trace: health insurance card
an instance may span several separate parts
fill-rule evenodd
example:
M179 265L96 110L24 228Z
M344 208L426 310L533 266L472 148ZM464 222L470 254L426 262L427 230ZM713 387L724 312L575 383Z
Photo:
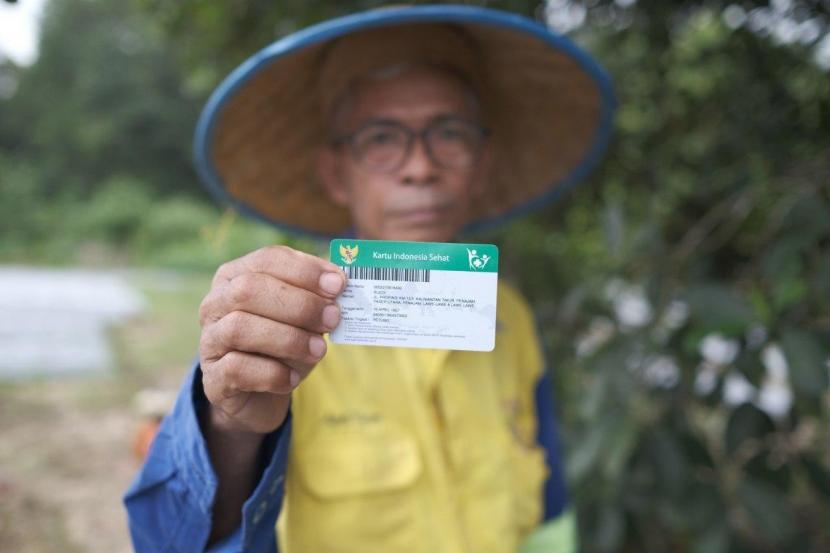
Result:
M343 344L427 348L478 351L491 351L495 345L498 268L498 248L491 244L470 244L334 239L330 245L330 261L344 268L349 284L338 300L341 308L341 323L329 336L333 342Z

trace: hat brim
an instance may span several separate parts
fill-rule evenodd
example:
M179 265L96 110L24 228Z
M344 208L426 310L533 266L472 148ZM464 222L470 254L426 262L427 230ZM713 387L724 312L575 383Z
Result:
M476 218L465 230L476 231L491 227L546 205L585 178L600 160L610 138L615 101L610 80L600 66L573 42L522 16L490 9L464 6L414 6L371 11L331 20L289 35L254 54L229 75L213 93L201 114L195 133L194 154L197 171L214 197L247 215L292 232L323 237L339 236L350 229L349 212L331 202L320 186L314 172L314 155L326 137L326 124L317 86L326 46L339 38L391 28L424 29L437 24L461 28L475 43L480 52L485 81L478 93L483 97L496 155L492 180Z

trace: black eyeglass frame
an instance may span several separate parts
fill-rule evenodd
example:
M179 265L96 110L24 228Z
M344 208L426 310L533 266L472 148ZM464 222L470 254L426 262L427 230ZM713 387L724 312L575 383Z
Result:
M374 119L368 121L350 133L337 136L331 139L330 145L335 148L349 145L349 151L354 160L359 164L374 172L382 174L393 173L402 167L411 156L416 140L420 140L431 161L442 168L454 170L466 169L475 164L481 154L482 147L491 134L490 129L478 123L465 118L454 116L445 116L433 120L420 130L415 130L397 120L387 119ZM381 169L368 164L360 155L355 141L356 137L369 128L384 126L402 131L406 137L406 142L403 155L398 163L388 168ZM478 132L476 150L469 164L458 166L449 165L438 158L432 150L428 136L446 122L460 123Z

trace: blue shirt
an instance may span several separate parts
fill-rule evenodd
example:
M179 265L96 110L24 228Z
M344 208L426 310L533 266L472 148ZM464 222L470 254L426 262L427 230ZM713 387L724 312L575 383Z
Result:
M204 551L210 534L212 506L217 487L217 480L199 424L199 414L208 407L201 382L201 371L197 363L185 381L173 411L163 422L142 468L124 498L129 518L129 526L135 550L140 553L159 552L166 553ZM251 551L273 553L277 550L275 527L282 503L292 423L290 413L284 424L273 433L267 436L263 447L264 467L254 491L243 506L242 523L231 536L211 547L208 551L221 552ZM561 462L549 376L544 376L537 385L536 400L539 424L538 443L546 449L552 471L544 487L545 520L550 520L560 515L568 505Z

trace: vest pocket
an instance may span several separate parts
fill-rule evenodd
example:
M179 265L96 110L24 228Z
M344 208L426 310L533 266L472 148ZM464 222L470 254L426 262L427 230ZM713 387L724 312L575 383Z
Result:
M306 445L303 451L298 453L298 463L303 481L311 493L322 499L332 499L357 495L368 495L388 492L407 487L415 481L421 472L421 461L415 441L406 437L361 439L355 435L342 438L328 438Z
M331 436L310 440L294 451L295 461L290 468L299 479L298 493L289 495L289 526L286 530L291 544L289 551L336 551L386 552L418 550L420 520L416 484L422 472L421 456L414 439L401 435L368 437L350 434L346 436Z

